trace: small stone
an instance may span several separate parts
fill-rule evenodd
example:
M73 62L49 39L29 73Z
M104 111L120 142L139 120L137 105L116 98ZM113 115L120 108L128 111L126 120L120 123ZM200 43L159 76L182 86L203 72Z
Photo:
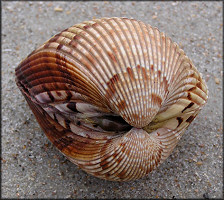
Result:
M18 51L20 48L21 47L17 46L14 48Z
M207 182L209 187L211 187L211 184L208 180Z
M18 154L12 154L12 157L15 159L17 159Z
M222 133L223 130L222 125L220 125L220 129L219 127L217 131Z
M210 78L210 75L206 75L205 81L208 82Z
M54 195L55 195L57 191L55 190L51 193Z
M215 83L218 84L220 84L220 79L216 77L213 79L215 79Z
M12 13L14 10L12 7L8 6L5 8L10 12Z
M154 15L153 14L152 19L156 19L157 17L158 16Z
M68 15L72 12L70 10L65 12L67 13L66 14Z
M60 7L56 7L55 6L54 11L58 12L62 12L63 10L64 9Z
M209 199L208 193L204 193L203 196L205 199Z
M196 165L201 166L203 163L200 161L198 161L197 163L196 161Z

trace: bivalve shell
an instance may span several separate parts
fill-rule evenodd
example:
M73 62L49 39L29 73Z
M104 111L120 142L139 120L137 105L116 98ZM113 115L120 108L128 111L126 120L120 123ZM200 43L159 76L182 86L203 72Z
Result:
M51 142L70 160L88 173L103 179L118 181L127 181L143 177L164 161L171 153L186 129L206 102L208 97L207 87L201 75L181 48L168 37L157 29L140 21L126 18L103 18L84 22L73 26L56 35L30 54L16 69L16 82L40 125Z

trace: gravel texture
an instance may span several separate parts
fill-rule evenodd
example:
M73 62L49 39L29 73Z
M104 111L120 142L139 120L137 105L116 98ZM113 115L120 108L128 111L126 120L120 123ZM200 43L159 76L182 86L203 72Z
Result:
M223 27L222 16L222 2L102 2L2 2L2 155L1 159L2 167L2 198L223 198L223 166L222 147L223 143L222 114L222 80L223 76L222 61L222 31ZM33 50L57 33L77 23L94 18L120 16L132 17L157 27L166 33L183 48L205 79L209 89L209 101L188 129L171 155L161 166L144 178L135 181L123 183L101 180L85 173L65 158L48 140L38 124L14 81L15 77L14 71L19 62L23 59Z

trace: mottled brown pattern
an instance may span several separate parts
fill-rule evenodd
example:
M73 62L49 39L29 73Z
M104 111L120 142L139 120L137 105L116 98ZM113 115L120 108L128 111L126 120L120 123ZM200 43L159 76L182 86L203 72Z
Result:
M76 48L77 44L78 43L74 40L71 40L68 45L74 47L72 48Z
M56 94L60 97L62 96L61 92L57 91L56 90Z
M201 82L197 82L196 86L202 90L202 86Z
M78 35L74 35L73 40L79 40L81 37Z
M60 33L56 35L49 40L48 43L55 42L61 37L61 33Z
M127 67L127 72L132 82L133 81L135 80L134 76L133 69L129 67Z
M151 71L154 71L154 67L152 63L150 66Z
M118 104L117 106L119 110L124 110L126 106L126 102L123 100L121 100Z
M104 154L105 152L112 142L111 139L108 139L106 143L102 146L101 150L101 154Z
M63 44L59 44L57 48L57 50L61 50L62 49L64 45Z
M195 117L194 116L190 116L186 121L186 122L191 123L193 121Z
M182 122L183 122L183 118L181 117L177 117L178 123L177 127L179 127Z
M91 64L91 65L95 65L97 63L95 59L91 54L87 54L86 56L87 58Z
M103 170L107 169L109 164L111 163L107 162L107 160L103 160L105 161L100 162L100 166L102 169Z
M191 93L189 91L187 97L189 100L192 100Z
M108 89L107 92L108 98L111 98L116 91L115 90L116 88L115 87L116 83L120 81L119 75L117 74L116 74L109 80L111 81L107 82Z
M87 29L91 27L88 25L86 25L82 28Z
M166 77L163 77L163 82L162 83L164 87L164 91L167 92L169 87L168 81L167 81Z
M197 88L195 87L193 87L188 90L189 91L193 91Z
M137 65L137 68L140 70L142 70L143 77L146 82L150 80L150 78L147 74L145 67L141 67L140 65ZM139 71L139 73L140 73L140 72Z
M154 93L152 93L151 96L153 102L159 105L161 105L162 101L161 97L158 95Z
M161 70L158 70L158 77L161 78Z
M182 113L187 109L192 107L194 104L193 102L189 103L182 111Z
M117 63L116 56L115 58L114 54L108 51L107 53L111 60L115 63Z
M116 161L118 165L123 159L124 158L120 156Z
M72 95L70 91L68 90L66 90L66 94L67 94L66 100L69 101L72 97Z
M52 95L50 91L47 91L47 93L52 102L54 102L54 100L55 100L53 95Z

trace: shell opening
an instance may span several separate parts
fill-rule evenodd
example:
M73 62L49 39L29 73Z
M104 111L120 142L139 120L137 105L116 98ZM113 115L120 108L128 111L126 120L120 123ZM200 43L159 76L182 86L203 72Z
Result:
M110 131L119 133L122 132L126 132L128 131L133 127L127 123L122 117L118 116L115 116L112 115L108 116L94 117L90 118L93 122L93 126L98 126L104 130L105 131Z

